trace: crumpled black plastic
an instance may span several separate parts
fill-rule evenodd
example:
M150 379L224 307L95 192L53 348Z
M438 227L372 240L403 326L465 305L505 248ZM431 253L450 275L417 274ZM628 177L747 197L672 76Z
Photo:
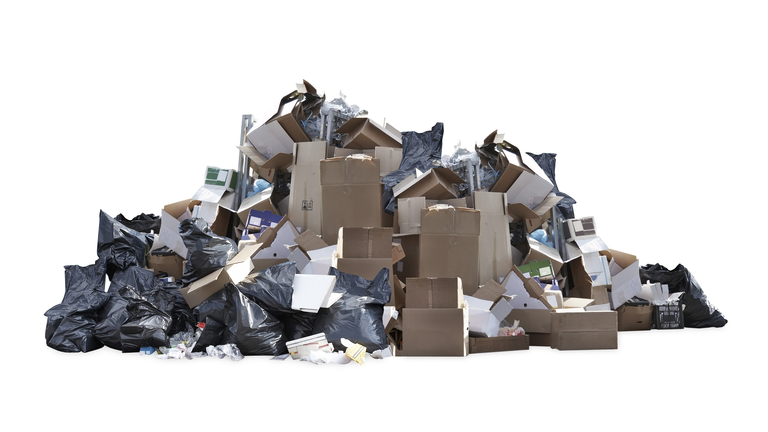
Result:
M93 264L85 267L70 265L65 267L65 293L61 303L49 309L44 315L48 318L45 333L46 342L49 347L64 352L89 352L103 347L102 343L94 336L93 331L96 324L98 311L109 301L109 294L104 290L106 278L106 258L101 258Z
M138 352L141 347L151 347L158 348L167 346L170 325L172 320L171 316L151 303L149 299L132 286L128 285L119 289L119 295L128 302L126 309L129 318L120 326L121 346L122 352Z
M642 283L656 283L667 284L670 293L684 292L683 301L684 306L683 315L684 326L695 328L722 327L728 322L719 310L710 304L701 287L689 270L679 263L672 271L657 263L653 265L648 264L640 268L640 276Z
M284 326L284 333L286 341L290 341L312 335L317 314L292 309L293 283L296 272L296 262L290 261L285 263L278 264L247 277L237 285L241 292L256 302L282 322Z
M439 122L434 125L430 131L419 133L410 131L402 133L402 158L399 168L385 176L381 180L384 185L384 191L382 199L382 206L387 213L394 214L396 200L393 193L393 188L399 183L418 169L423 172L441 165L442 149L442 142L444 131L443 123Z
M208 323L208 320L215 320L225 326L218 344L234 343L239 348L243 355L278 355L287 353L283 332L284 328L281 322L257 303L251 300L232 283L227 283L223 289L215 293L195 308L199 321Z
M124 225L100 210L100 217L97 247L97 254L99 258L105 257L107 261L107 274L111 280L114 273L119 270L124 270L134 266L145 267L146 263L146 255L154 242L154 235L139 232Z
M166 334L172 335L192 328L196 323L194 316L178 290L181 286L180 283L164 283L155 278L153 271L137 267L133 267L123 271L116 272L111 281L109 289L110 300L99 312L99 320L95 328L94 333L101 342L113 349L123 350L122 343L124 338L121 332L122 327L131 317L128 311L132 299L140 299L149 303L156 309L171 317L171 322L167 325ZM120 291L124 288L129 288L129 291Z
M576 202L573 198L559 190L555 178L556 154L552 153L534 154L527 152L527 153L539 166L544 172L555 187L551 190L558 196L564 197L555 206L560 212L564 219L571 219L575 218L574 213L573 206Z
M139 232L146 233L154 232L156 234L160 233L161 223L161 217L153 214L147 214L143 213L129 220L121 214L116 215L115 219L127 227Z
M226 266L227 262L237 254L238 248L234 240L216 235L210 228L209 224L201 218L188 218L179 224L179 233L189 253L185 266L182 282L185 286L217 270Z
M389 302L392 292L389 283L389 270L383 268L372 281L366 279L362 277L341 272L331 266L328 274L336 276L336 284L333 292L342 293L342 297L329 308L322 308L317 314L314 333L325 333L327 341L333 344L335 350L344 349L340 341L344 338L362 345L370 352L380 349L385 349L388 345L383 320L384 305Z

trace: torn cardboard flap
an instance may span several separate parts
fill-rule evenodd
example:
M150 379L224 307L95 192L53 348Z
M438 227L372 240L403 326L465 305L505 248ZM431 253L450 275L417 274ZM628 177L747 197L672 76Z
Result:
M553 207L564 198L560 196L550 195L545 198L539 205L532 209L522 203L514 203L506 205L508 213L514 222L525 221L526 229L529 234L539 228L547 221L550 212Z

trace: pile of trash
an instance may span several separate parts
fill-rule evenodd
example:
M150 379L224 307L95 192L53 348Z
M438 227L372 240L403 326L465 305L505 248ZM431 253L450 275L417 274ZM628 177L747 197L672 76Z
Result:
M658 264L641 266L636 256L608 247L598 234L595 216L575 218L573 198L560 190L555 180L556 155L523 153L495 130L473 151L459 148L451 155L443 155L443 124L438 122L424 132L401 132L391 125L377 123L342 97L327 102L306 80L280 101L278 112L263 124L244 129L238 169L208 167L197 191L186 200L166 205L159 214L142 214L131 219L100 213L96 263L65 266L65 293L61 303L47 310L46 343L61 352L89 352L106 346L127 353L136 352L164 359L231 358L261 355L323 363L363 363L364 359L406 356L464 356L475 353L522 350L538 346L560 349L618 349L618 331L724 326L728 321L709 303L700 285L682 264L671 270Z

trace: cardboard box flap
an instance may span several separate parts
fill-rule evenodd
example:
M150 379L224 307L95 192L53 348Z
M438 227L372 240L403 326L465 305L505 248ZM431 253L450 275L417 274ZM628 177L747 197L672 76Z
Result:
M554 185L546 179L528 171L523 171L506 192L509 203L522 203L530 208L534 208L540 205L553 189Z
M348 157L327 159L322 160L320 164L321 170L321 185L340 185L351 184L355 185L368 184L380 184L380 165L379 160L370 157L366 155L353 155Z
M530 249L528 254L524 259L523 264L533 261L550 260L555 275L558 275L563 265L563 261L558 251L554 248L546 244L540 242L530 237L527 237L527 241Z
M184 200L164 206L163 211L167 212L171 216L180 221L184 219L180 219L185 213L185 212L189 212L188 216L184 218L185 219L191 217L191 213L195 205L199 205L201 201L193 199Z
M499 215L508 215L508 206L506 196L505 194L497 192L476 191L474 194L474 208L484 213L482 214Z
M407 197L422 196L428 199L445 199L458 198L453 185L465 183L464 180L455 173L450 168L432 168L422 174L417 171L415 174L408 177L393 187L393 195L396 197Z
M500 284L492 280L483 285L471 296L480 299L490 301L496 303L506 292L506 288Z
M296 243L303 251L308 253L309 251L321 249L328 247L329 245L319 236L311 230L308 229L303 231L300 235L294 238L294 240Z
M247 223L248 218L251 210L268 211L274 214L278 213L277 208L276 210L271 200L273 189L274 188L270 187L266 189L243 199L237 213L240 220L243 224Z
M533 209L531 209L523 203L516 203L508 204L507 207L508 214L512 217L514 221L527 220L534 220L543 218L555 205L564 198L560 196L553 195L546 198L537 206Z
M523 282L523 286L530 297L538 300L548 309L553 309L546 299L544 290L541 286L536 280L532 279L526 278L516 265L514 265L512 270L517 277Z
M364 117L355 117L350 119L334 132L341 134L348 134L344 142L344 147L367 149L373 149L377 146L386 147L402 147L402 138L400 132L393 128L383 127L372 120Z
M288 153L292 152L294 141L279 122L269 122L253 129L247 135L248 141L263 158L267 160L279 153ZM309 141L306 137L300 141Z
M235 146L239 151L244 154L259 167L268 161L268 158L264 156L260 153L251 145L247 145L243 146Z
M436 205L426 209L421 209L421 234L447 234L462 235L479 236L480 230L480 220L481 212L475 209L461 208L440 205Z

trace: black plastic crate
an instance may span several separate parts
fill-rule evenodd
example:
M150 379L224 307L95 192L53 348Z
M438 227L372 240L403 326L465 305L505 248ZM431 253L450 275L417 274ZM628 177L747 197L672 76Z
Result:
M654 306L653 317L653 329L684 329L683 305L682 301L672 304L656 305Z

